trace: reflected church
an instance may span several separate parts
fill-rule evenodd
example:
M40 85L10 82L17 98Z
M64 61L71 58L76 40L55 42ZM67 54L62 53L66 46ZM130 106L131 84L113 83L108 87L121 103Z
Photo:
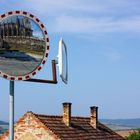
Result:
M44 53L45 47L45 41L43 37L41 29L36 25L37 24L30 19L30 18L22 16L8 16L10 17L6 18L0 22L0 53L3 53L3 51L15 51L27 53L28 52L36 54L41 55ZM41 34L42 36L38 36Z
M32 37L33 35L33 31L31 26L31 22L30 19L26 18L28 17L21 18L17 16L16 16L3 20L0 24L0 37L3 38L5 36L25 36Z

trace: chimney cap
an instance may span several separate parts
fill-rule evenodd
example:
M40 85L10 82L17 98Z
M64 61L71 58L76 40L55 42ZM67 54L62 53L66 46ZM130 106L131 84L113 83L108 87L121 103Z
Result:
M71 105L73 103L68 102L64 102L63 105Z
M91 106L90 108L91 110L94 109L98 109L98 106Z

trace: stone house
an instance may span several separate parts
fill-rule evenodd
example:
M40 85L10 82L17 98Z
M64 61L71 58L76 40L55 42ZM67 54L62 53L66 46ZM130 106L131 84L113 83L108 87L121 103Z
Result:
M94 106L90 108L91 113L91 117L75 117L71 116L71 103L63 103L63 115L61 116L46 115L36 114L32 112L28 112L19 119L15 125L14 129L15 133L14 140L123 140L123 138L103 124L98 121L98 107ZM0 140L9 140L8 135L9 137L9 132L7 132L0 136Z

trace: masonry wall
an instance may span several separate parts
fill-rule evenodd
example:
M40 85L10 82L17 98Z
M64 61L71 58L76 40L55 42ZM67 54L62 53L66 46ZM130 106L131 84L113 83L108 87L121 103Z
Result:
M46 127L44 124L40 123L40 122L35 116L34 117L32 113L28 113L24 115L27 115L25 116L21 119L19 121L16 125L15 128L15 133L14 140L60 140L55 136L57 135L55 135L47 128ZM0 137L0 140L9 140L8 135L2 135L4 136Z
M18 36L5 37L7 36L3 37L4 38L0 40L0 50L10 49L23 50L25 51L28 50L43 52L44 52L45 45L45 41L43 39L39 39L30 37Z

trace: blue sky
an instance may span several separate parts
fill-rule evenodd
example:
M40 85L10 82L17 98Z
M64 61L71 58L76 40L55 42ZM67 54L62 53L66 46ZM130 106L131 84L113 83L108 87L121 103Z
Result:
M49 34L51 47L48 61L42 71L40 71L35 77L40 78L51 79L51 60L57 57L58 43L60 37L63 37L68 47L69 71L69 81L68 86L62 83L58 76L58 84L54 85L22 82L16 82L15 87L15 119L17 119L23 115L27 111L32 111L37 113L50 114L62 114L62 102L72 102L72 114L78 116L89 116L90 114L89 107L93 105L99 106L99 118L140 118L140 113L137 108L140 106L140 64L140 7L139 9L140 1L138 0L119 0L115 1L109 0L62 0L57 1L55 0L24 0L20 1L16 0L0 0L0 12L1 14L11 10L22 10L27 11L37 16L45 25ZM0 80L1 86L0 97L0 117L4 120L8 120L9 100L9 81L5 80L1 78Z

